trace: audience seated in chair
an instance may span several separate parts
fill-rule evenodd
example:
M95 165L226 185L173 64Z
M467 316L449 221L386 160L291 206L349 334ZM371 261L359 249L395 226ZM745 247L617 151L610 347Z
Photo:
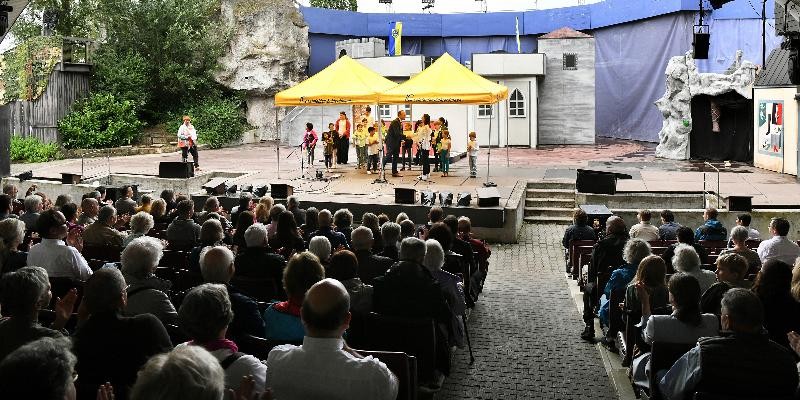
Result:
M207 219L201 227L199 241L196 246L192 248L189 254L188 261L189 269L190 271L199 272L200 270L199 264L201 251L207 247L223 245L224 233L223 228L220 221L212 218Z
M707 249L699 244L695 243L695 238L694 233L689 227L679 227L676 232L678 243L671 244L660 256L665 260L667 267L667 273L675 273L676 271L674 267L672 259L675 254L675 250L679 245L684 244L688 245L694 248L700 259L701 263L705 264L708 259L708 253Z
M586 340L593 341L595 337L594 322L596 302L598 289L597 284L598 276L606 276L615 268L624 264L623 255L623 249L629 238L624 221L619 216L610 216L606 222L606 236L594 245L590 264L587 273L587 279L583 289L583 318L585 326L580 338Z
M443 219L443 223L449 228L452 239L452 243L450 247L450 251L461 256L465 263L470 266L469 270L470 274L474 273L477 266L474 256L472 247L468 241L463 240L457 235L458 231L458 218L453 215L449 215ZM465 277L466 280L469 277Z
M271 239L276 235L277 231L277 224L279 215L286 210L285 206L281 204L276 204L268 209L268 215L266 221L259 213L260 208L261 210L261 202L256 209L256 222L265 223L267 227L268 237Z
M357 274L359 265L356 257L354 253L348 250L341 250L334 253L331 257L329 266L326 271L326 276L333 279L340 281L347 290L350 297L350 312L357 314L366 314L372 311L372 306L373 286L363 283Z
M126 234L116 229L118 222L117 214L116 209L112 206L108 205L101 208L96 221L92 224L86 227L83 234L83 243L86 245L116 247L122 247Z
M232 228L232 225L229 220L226 216L226 212L221 206L219 200L216 196L209 196L206 200L204 206L203 211L197 215L197 222L201 224L205 222L209 217L213 213L218 214L220 222L225 230L228 230Z
M676 272L682 272L694 276L699 282L701 289L702 294L716 282L716 276L713 271L706 270L701 268L701 262L697 253L694 248L684 244L681 244L676 247L673 259L673 265Z
M325 278L324 270L317 257L309 252L302 252L291 257L284 271L283 280L283 286L289 300L270 304L264 312L264 319L267 328L259 335L271 340L291 342L298 342L303 340L304 333L302 324L300 320L300 310L306 291L315 283Z
M201 226L195 222L192 218L194 214L194 202L190 200L183 200L178 203L176 214L178 215L169 225L166 232L167 239L170 244L170 248L190 248L196 246L199 241Z
M740 255L733 253L728 253L718 256L716 263L716 272L717 282L702 294L701 303L701 308L704 313L710 313L720 317L721 309L721 301L725 293L732 288L741 288L750 289L753 283L746 280L748 268L747 261Z
M761 241L761 236L759 231L751 227L750 226L752 218L750 214L746 213L742 213L737 216L736 225L737 227L740 226L746 230L748 234L746 240ZM732 247L732 233L731 236L731 241L730 239L727 246ZM731 234L733 230L732 228Z
M121 314L127 304L126 285L122 274L117 268L100 268L86 283L81 306L89 316L74 335L74 351L79 360L78 398L91 398L95 396L98 386L107 382L112 384L118 398L127 398L128 389L135 381L137 372L151 356L172 350L172 345L163 324L152 314L143 314L132 317L123 317Z
M36 229L36 223L40 214L43 210L43 199L39 196L35 194L32 194L25 197L24 204L25 212L18 218L25 223L26 229L31 231Z
M127 237L123 240L122 247L126 246L135 239L146 236L150 230L154 227L154 219L148 212L141 211L131 216L129 223L130 227L130 231Z
M54 338L46 337L31 342L19 348L0 362L0 392L5 399L76 400L76 390L74 385L75 367L78 359L71 351L71 342L65 338Z
M585 211L584 211L579 208L573 212L573 224L566 228L562 241L562 245L565 249L569 249L571 242L577 240L596 240L597 238L593 228L588 225L588 216Z
M670 210L665 209L660 214L661 224L658 229L659 231L659 240L677 240L677 230L682 226L675 222L674 213Z
M776 259L771 259L766 262L757 276L752 290L760 299L764 309L764 327L767 331L771 340L788 348L788 342L787 333L794 331L800 332L800 304L791 294L792 266Z
M463 216L458 218L458 231L457 236L470 244L475 254L476 260L480 269L487 272L489 263L488 261L491 255L491 250L488 244L473 234L471 228L471 220L467 217Z
M666 268L665 264L661 258L654 255L646 256L639 264L634 279L627 285L625 296L625 309L630 312L629 317L639 321L641 306L641 302L637 285L645 287L648 301L652 309L660 309L666 307L669 303L669 294L665 280Z
M182 346L168 353L156 355L148 360L138 373L138 377L135 384L131 390L130 400L167 400L180 399L203 400L219 400L225 398L225 372L217 358L200 346Z
M13 204L14 200L9 195L5 194L0 194L0 220L10 219L18 219L17 215L13 213Z
M390 258L376 255L372 253L373 243L373 231L365 226L361 226L351 231L352 240L351 241L353 250L358 260L358 277L366 284L372 284L376 278L384 275L394 263L394 260Z
M383 251L384 243L381 231L381 226L378 217L374 213L366 212L362 215L361 226L368 228L372 231L373 242L372 249L372 253L378 254ZM352 233L351 238L352 240Z
M153 201L151 208L150 213L153 217L156 224L169 224L175 219L176 215L175 213L168 213L167 208L167 203L162 197Z
M790 223L784 218L773 218L770 224L770 232L773 236L772 238L761 242L758 247L757 252L763 264L770 259L778 259L786 264L793 265L798 257L800 257L800 246L787 238L790 230Z
M41 267L29 266L4 275L0 281L0 301L4 315L9 318L0 320L0 362L13 351L25 344L43 337L61 337L63 333L67 333L63 329L71 315L77 298L77 291L73 289L64 298L57 301L55 308L55 320L50 327L44 327L39 324L38 319L39 311L50 303L51 298L50 285L46 271Z
M343 234L347 242L346 247L349 248L352 246L351 241L351 235L353 228L353 215L351 211L347 208L343 208L336 211L333 215L333 221L336 231ZM338 247L332 240L331 242L335 249ZM322 226L321 222L319 226Z
M695 232L695 241L701 241L705 240L712 241L722 241L727 239L727 230L721 222L717 220L718 212L715 208L709 207L703 213L704 224L697 228Z
M170 281L159 278L154 275L157 267L163 255L163 244L157 239L149 237L142 237L134 240L121 252L121 269L127 285L126 293L127 297L127 304L124 311L126 315L131 316L148 313L153 314L164 324L177 324L177 313L168 295L172 285Z
M426 252L423 264L431 273L434 278L439 284L444 295L453 317L448 330L450 334L449 341L450 345L463 348L465 335L464 330L463 320L466 310L466 303L463 291L463 283L461 278L448 272L441 270L445 262L445 254L443 249L439 242L433 239L429 239L425 242L426 248Z
M192 341L176 345L176 349L186 346L199 346L210 352L219 362L225 372L225 387L232 389L238 389L244 377L249 375L253 377L256 391L263 391L265 385L266 365L251 355L240 353L235 342L226 338L226 331L234 317L226 286L219 284L203 284L190 290L181 303L179 314L180 326Z
M732 248L721 251L719 256L727 254L737 254L744 258L747 263L748 267L746 274L756 274L761 266L761 260L757 252L750 249L746 243L748 239L748 231L746 227L742 226L735 226L731 232L731 237L730 241L734 244Z
M332 251L330 242L326 237L322 236L316 236L311 239L308 247L308 251L316 256L317 256L324 268L328 268L330 264L330 259Z
M605 327L610 327L609 311L610 307L618 307L618 305L610 302L612 292L625 291L628 285L633 279L637 272L640 264L646 260L648 262L658 262L661 260L655 260L656 256L649 258L652 255L650 246L647 242L640 239L629 239L624 248L623 256L625 263L612 272L604 288L605 297L601 302L600 308L598 315L601 325ZM606 333L605 338L609 339L615 337L616 331L610 331ZM605 343L611 344L610 340Z
M149 214L151 210L153 198L150 194L144 194L140 197L140 201L141 205L136 207L135 209L135 213L144 212Z
M237 252L247 247L244 237L245 232L249 227L255 223L255 218L254 214L250 211L244 211L239 214L237 221L236 228L232 238L232 242Z
M646 241L655 241L660 240L659 228L651 224L650 221L652 217L651 210L643 209L637 213L638 224L633 225L630 229L629 234L630 238L637 238Z
M73 247L66 245L64 241L68 232L65 218L59 211L49 210L42 212L37 222L37 231L43 241L31 247L27 259L28 265L40 266L45 269L50 277L66 277L78 280L87 280L92 273L86 261L79 251Z
M133 198L134 194L132 186L125 186L120 189L121 197L114 203L114 207L120 215L127 215L131 216L136 213L137 203Z
M235 259L236 276L255 278L270 278L277 284L281 283L286 262L285 258L277 254L273 253L267 242L267 231L265 226L260 223L256 223L247 228L244 234L244 237L247 247L240 250Z
M401 228L399 224L392 222L388 222L381 225L381 236L384 242L382 251L377 255L384 257L388 257L394 261L398 261L398 248L400 240Z
M635 289L643 300L641 304L641 332L644 343L649 344L656 342L679 343L693 344L701 337L716 336L719 331L719 321L714 314L702 314L700 308L700 288L696 279L688 274L678 273L672 276L668 284L671 304L674 312L670 315L651 315L655 308L646 295L647 289L643 283L636 284ZM638 386L648 388L649 384L647 373L650 368L650 353L644 353L633 360L632 367L632 375L634 383Z
M380 361L370 356L364 357L347 345L342 337L349 325L351 317L348 291L339 281L332 279L325 279L311 286L302 304L302 322L307 332L301 346L285 345L277 346L270 352L267 362L267 382L276 398L296 398L379 399L392 400L396 398L398 390L398 381L394 374Z
M304 221L305 221L300 227L304 241L307 243L311 240L311 234L315 232L318 228L318 209L314 207L310 207L305 210Z
M232 306L234 317L227 331L228 337L235 340L240 336L246 335L263 336L265 325L257 304L255 300L241 292L229 283L235 272L233 253L226 247L222 246L206 247L200 254L200 267L203 279L208 283L225 284Z
M789 397L794 396L798 383L798 372L792 352L769 339L763 331L764 318L761 302L755 294L745 289L733 288L725 294L722 301L722 331L731 333L719 337L701 338L695 347L679 359L660 381L660 389L666 399L683 399L697 392L743 398L766 398L782 396Z
M349 249L349 239L345 237L342 233L334 230L332 226L333 218L329 210L323 209L318 214L318 230L311 234L311 238L318 236L323 236L327 238L330 243L332 250L337 250L341 248Z
M76 223L85 227L90 225L94 223L99 213L100 206L96 198L89 197L85 198L81 201L81 212L78 218Z
M415 237L417 228L413 221L409 219L407 219L400 222L399 224L401 228L401 234L400 241L408 237Z
M0 222L0 274L14 271L27 265L27 252L19 251L18 247L24 239L25 235L25 226L23 222L15 218L6 218Z
M276 220L271 223L277 228L274 235L269 237L269 245L274 249L285 249L287 254L297 252L301 252L305 250L305 243L296 224L294 215L289 211L283 211L278 215Z
M239 224L239 216L244 212L252 212L254 207L253 196L251 193L241 193L238 206L233 207L231 211L231 223L238 228ZM255 221L255 217L254 212L250 217L254 223Z
M298 227L306 223L306 210L300 208L300 202L297 196L289 196L287 199L286 210L291 212L295 218L295 222Z

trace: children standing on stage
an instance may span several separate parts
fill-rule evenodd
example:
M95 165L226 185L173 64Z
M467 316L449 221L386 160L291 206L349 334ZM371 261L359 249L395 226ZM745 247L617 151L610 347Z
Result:
M405 122L403 125L403 138L401 142L402 146L400 157L401 157L401 171L403 171L407 168L405 166L407 161L409 172L411 169L412 156L413 138L414 132L412 129L412 124L409 122Z
M309 165L313 165L314 158L315 146L318 140L318 136L313 128L313 123L306 123L306 129L303 140L303 145L307 152L307 161Z
M333 165L333 159L335 152L334 134L335 130L333 129L334 125L332 122L329 126L329 131L323 132L322 137L324 157L325 162L326 172L330 172L330 169Z
M368 136L366 140L367 145L368 149L367 174L372 174L371 170L378 174L377 168L378 164L379 152L379 138L376 130L374 126L368 126Z
M330 123L328 126L331 138L332 138L333 144L332 163L337 164L338 151L340 138L340 134L336 128L336 123Z
M476 132L473 131L469 133L469 140L467 146L467 150L469 163L470 175L471 178L475 178L477 175L477 159L479 146L476 139Z
M441 124L438 120L436 121L432 121L431 125L432 129L430 143L431 147L433 150L433 157L434 167L433 172L438 172L440 163L439 152L439 142L441 135Z
M367 130L368 126L368 122L366 118L362 118L361 123L357 125L357 129L354 136L354 143L356 148L357 156L357 164L356 169L359 169L368 163L367 156L367 140L368 132Z
M443 177L449 176L449 154L451 146L451 141L448 129L445 126L441 131L441 138L439 142L439 153L441 158L440 162L442 174Z

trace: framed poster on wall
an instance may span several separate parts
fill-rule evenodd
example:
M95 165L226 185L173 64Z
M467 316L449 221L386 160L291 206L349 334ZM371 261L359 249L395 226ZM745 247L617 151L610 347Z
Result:
M783 157L784 129L784 118L783 101L777 100L763 100L759 102L758 129L758 142L756 143L759 153L772 156Z

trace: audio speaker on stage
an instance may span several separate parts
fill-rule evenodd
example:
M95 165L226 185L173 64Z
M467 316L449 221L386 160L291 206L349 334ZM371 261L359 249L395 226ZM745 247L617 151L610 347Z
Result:
M612 195L616 193L616 186L617 174L610 172L585 170L577 169L576 190L581 193L604 194Z
M440 206L447 207L451 207L453 204L453 200L454 196L452 192L448 192L444 191L443 192L439 192L439 202Z
M434 206L436 202L436 197L434 192L430 191L422 191L421 194L421 204L425 206Z
M728 211L733 211L748 212L752 211L752 196L728 196L726 199L726 207Z
M273 199L287 199L288 197L293 195L293 186L287 184L279 183L270 184L270 189Z
M193 164L189 162L159 162L159 171L158 178L187 178L194 177L194 171Z
M26 171L18 175L17 174L17 178L21 181L20 182L27 180L31 180L33 176L32 171Z
M457 199L457 206L462 207L469 207L471 203L471 194L468 192L463 192L458 194Z
M227 178L213 178L206 183L202 185L202 188L205 189L206 193L210 195L223 195L226 191L226 184Z
M500 200L500 193L496 187L483 187L485 188L477 187L478 205L480 207L494 207L499 206Z
M79 184L81 180L81 175L79 174L67 173L61 173L62 177L61 182L63 184Z
M694 59L708 59L709 48L710 44L710 33L702 33L694 32L694 39L693 43L694 49L693 55Z
M259 186L251 188L251 191L255 197L261 198L261 197L265 196L268 191L268 186L266 185L259 185ZM246 193L246 190L242 190L245 191Z
M405 188L395 187L395 203L402 204L416 204L416 190L412 188Z

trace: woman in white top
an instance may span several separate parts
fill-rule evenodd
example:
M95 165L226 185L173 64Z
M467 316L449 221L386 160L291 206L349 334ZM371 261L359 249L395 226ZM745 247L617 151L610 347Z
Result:
M719 332L719 322L716 316L712 314L702 314L700 307L701 290L697 279L690 275L683 273L677 273L672 276L668 283L669 297L673 310L671 315L651 315L651 308L646 286L640 282L635 285L641 300L642 312L641 326L643 341L648 344L657 342L694 344L701 337L717 336ZM633 360L632 366L634 383L638 386L649 387L647 373L649 369L650 353L645 353Z
M188 157L187 152L191 153L195 169L199 169L197 145L197 135L196 130L192 124L189 116L183 116L183 123L180 127L177 134L179 140L178 145L182 153L182 161L187 163Z
M430 172L429 153L431 148L431 144L430 140L431 136L430 117L427 113L422 116L422 122L416 131L418 150L420 156L420 160L423 166L422 174L419 177L420 180L427 180Z

